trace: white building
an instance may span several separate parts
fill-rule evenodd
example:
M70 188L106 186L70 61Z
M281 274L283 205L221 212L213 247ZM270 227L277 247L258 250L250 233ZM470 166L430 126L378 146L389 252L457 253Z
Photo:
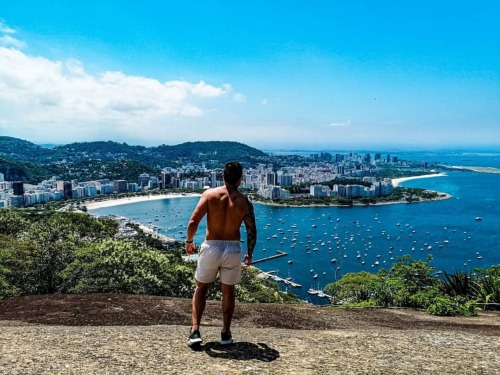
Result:
M329 186L323 185L311 185L310 188L310 195L313 197L323 197L330 196L331 194L331 190Z

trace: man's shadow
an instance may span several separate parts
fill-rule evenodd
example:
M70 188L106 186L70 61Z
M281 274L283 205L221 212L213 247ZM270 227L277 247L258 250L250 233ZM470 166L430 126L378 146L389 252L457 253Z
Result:
M279 356L279 352L276 350L263 343L256 344L247 342L237 342L230 345L222 345L218 342L209 342L199 348L200 351L204 351L210 356L216 358L243 360L258 360L268 362L276 360Z

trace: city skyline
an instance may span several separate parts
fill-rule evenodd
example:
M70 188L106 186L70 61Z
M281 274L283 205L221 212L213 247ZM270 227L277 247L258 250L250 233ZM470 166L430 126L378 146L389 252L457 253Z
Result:
M151 146L196 141L224 140L241 142L262 149L367 149L498 148L500 143L500 32L496 24L500 11L500 5L494 2L422 2L411 5L389 0L383 4L360 1L346 3L320 1L314 4L298 1L236 3L225 1L193 1L174 4L152 1L145 6L131 1L86 2L81 3L21 1L2 5L0 16L0 134L25 139L38 144L113 140L130 144Z

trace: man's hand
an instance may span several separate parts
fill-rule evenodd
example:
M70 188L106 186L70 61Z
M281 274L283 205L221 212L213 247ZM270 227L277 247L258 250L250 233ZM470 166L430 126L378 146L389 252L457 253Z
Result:
M194 242L190 242L192 243L186 243L185 246L186 253L190 255L194 254L198 251L196 251L196 246Z
M244 267L247 267L251 265L252 261L252 255L250 255L247 253L249 252L245 253L244 259L245 263Z

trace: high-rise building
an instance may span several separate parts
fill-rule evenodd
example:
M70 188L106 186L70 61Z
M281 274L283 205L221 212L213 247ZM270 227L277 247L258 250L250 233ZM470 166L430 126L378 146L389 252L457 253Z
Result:
M276 174L273 172L269 173L267 173L266 181L267 185L276 185Z
M72 198L72 183L67 181L58 181L56 184L56 190L59 191L63 192L63 197L66 198Z
M217 179L217 174L214 170L214 172L211 172L211 187L216 187L217 183L216 185Z
M172 182L172 178L171 174L167 171L166 170L162 170L161 174L162 182L162 188L165 189L171 187Z
M22 196L24 193L24 186L23 182L19 181L16 181L12 183L13 193L16 196Z
M117 193L122 193L127 192L128 185L126 180L115 180L113 181L114 191Z
M2 173L0 173L0 182L4 182L4 174Z
M148 184L150 180L150 175L146 173L141 173L138 178L138 184L143 187L148 185Z
M279 185L282 186L289 186L293 185L293 176L289 174L284 174L279 176Z

